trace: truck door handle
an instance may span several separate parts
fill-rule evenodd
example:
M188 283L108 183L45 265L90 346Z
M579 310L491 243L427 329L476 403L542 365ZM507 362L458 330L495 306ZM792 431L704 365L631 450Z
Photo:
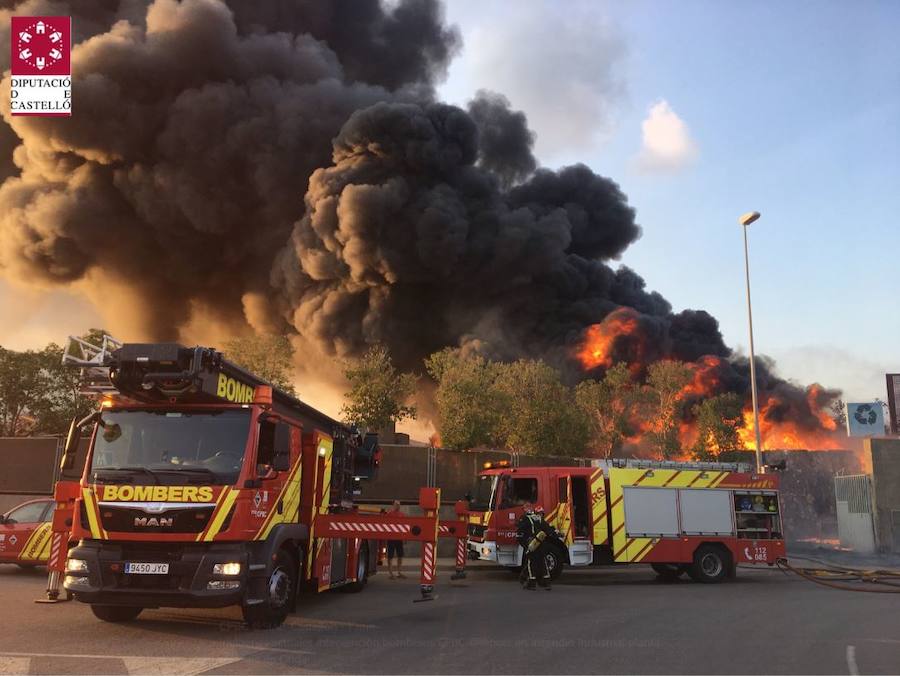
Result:
M282 515L283 509L283 502L280 498L277 504L277 512Z

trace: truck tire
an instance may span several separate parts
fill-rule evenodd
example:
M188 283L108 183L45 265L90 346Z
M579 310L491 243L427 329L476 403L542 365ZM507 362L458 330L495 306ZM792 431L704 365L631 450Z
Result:
M127 606L103 605L92 604L91 609L94 615L99 619L108 622L115 623L128 622L134 620L142 611L143 607Z
M368 547L366 543L362 543L357 561L356 581L340 587L341 591L347 593L357 593L362 591L366 586L368 578Z
M241 607L244 620L251 629L263 629L279 627L284 621L292 605L297 586L297 565L293 557L284 549L279 549L275 557L272 570L266 582L265 589L265 599L260 603L250 605L245 604Z
M551 580L555 580L559 578L563 571L565 562L563 553L556 547L550 547L546 554L546 561L547 569L550 575Z
M694 562L688 569L688 573L693 580L702 583L719 583L725 579L732 563L729 556L724 548L708 544L704 544L697 548L694 554Z
M687 571L687 566L678 564L658 563L652 563L651 568L656 572L660 579L667 581L674 581Z

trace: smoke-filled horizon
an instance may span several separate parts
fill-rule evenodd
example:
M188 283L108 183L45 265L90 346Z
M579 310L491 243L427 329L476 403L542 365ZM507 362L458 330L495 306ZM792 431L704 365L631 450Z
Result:
M402 0L384 7L375 0L246 3L212 0L94 1L24 0L6 14L72 14L76 33L73 54L73 115L70 119L4 118L0 138L4 164L0 168L0 272L8 278L44 285L85 284L104 304L104 313L122 315L145 339L175 339L198 315L238 330L289 332L308 361L358 355L373 343L384 343L400 367L419 369L425 356L445 346L473 345L495 359L542 358L563 370L569 381L600 373L613 361L624 360L639 370L665 357L703 365L715 380L709 391L749 392L748 364L725 345L716 319L701 309L677 312L632 269L611 265L642 233L633 209L616 183L579 164L554 171L538 167L525 113L513 110L501 93L477 92L465 110L436 101L434 87L462 42L455 28L445 25L438 0ZM772 417L792 420L803 429L822 430L822 412L838 393L824 388L804 389L780 379L763 360L758 377ZM577 357L594 332L607 337L602 358L595 365Z

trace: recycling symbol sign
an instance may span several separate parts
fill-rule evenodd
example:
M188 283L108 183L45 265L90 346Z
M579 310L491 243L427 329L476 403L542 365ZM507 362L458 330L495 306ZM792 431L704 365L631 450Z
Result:
M854 418L860 425L873 425L878 421L878 416L871 404L861 404L856 409L854 413Z

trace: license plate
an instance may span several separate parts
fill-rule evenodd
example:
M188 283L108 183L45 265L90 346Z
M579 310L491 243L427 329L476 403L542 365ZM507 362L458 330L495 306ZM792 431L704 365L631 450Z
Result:
M124 572L127 574L168 574L169 570L169 563L147 562L126 562L124 565Z

